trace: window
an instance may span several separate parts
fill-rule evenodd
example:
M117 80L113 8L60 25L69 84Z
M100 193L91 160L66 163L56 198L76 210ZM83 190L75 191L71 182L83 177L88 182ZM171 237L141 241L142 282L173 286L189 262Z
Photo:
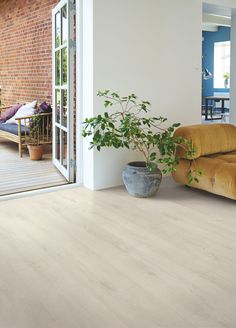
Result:
M214 88L229 88L230 86L230 80L229 82L230 74L230 41L225 41L227 42L216 42L214 45Z

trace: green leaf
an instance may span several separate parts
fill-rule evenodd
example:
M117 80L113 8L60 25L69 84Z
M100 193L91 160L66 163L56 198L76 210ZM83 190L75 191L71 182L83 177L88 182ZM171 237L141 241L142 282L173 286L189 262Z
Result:
M150 156L150 160L153 161L155 161L157 157L157 155L154 151Z
M104 103L105 108L109 107L107 106L112 106L112 102L108 100L105 100Z
M109 127L113 129L115 128L114 124L110 122L109 123Z
M178 123L176 123L172 125L174 126L172 127L176 128L180 126L182 124Z
M112 95L111 96L114 98L120 98L118 94L114 92L110 94Z

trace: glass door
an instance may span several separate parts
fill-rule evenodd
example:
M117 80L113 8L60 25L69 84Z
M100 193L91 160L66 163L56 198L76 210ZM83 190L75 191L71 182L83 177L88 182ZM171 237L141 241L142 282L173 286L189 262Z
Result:
M74 14L73 5L70 0L62 0L53 10L52 15L53 47L52 51L53 59L53 137L53 163L69 182L74 182L74 170L75 166L74 153L74 87L74 74L75 70L74 63L74 36L73 16Z

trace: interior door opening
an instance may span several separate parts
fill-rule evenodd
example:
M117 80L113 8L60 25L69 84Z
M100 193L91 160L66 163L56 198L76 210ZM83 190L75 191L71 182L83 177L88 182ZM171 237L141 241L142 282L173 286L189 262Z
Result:
M215 5L204 3L203 8L202 43L202 104L201 111L203 124L216 123L229 123L230 107L230 97L231 51L231 18L232 12L231 8L227 8Z

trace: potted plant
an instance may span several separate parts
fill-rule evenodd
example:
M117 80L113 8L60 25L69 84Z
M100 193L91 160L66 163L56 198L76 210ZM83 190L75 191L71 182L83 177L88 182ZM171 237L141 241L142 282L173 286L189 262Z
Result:
M43 156L43 146L40 142L41 119L40 115L36 115L34 116L33 116L29 123L28 132L28 139L27 146L29 151L30 159L33 160L41 160Z
M123 172L123 181L130 195L138 197L149 197L156 193L161 182L162 175L175 170L175 166L179 163L179 158L175 156L177 147L184 147L191 159L194 152L191 142L181 137L174 137L174 130L181 125L178 122L168 127L163 127L164 122L168 119L161 117L148 117L151 105L149 101L140 101L135 94L122 97L117 93L108 90L98 92L98 96L104 98L104 104L105 108L112 107L109 112L105 110L104 114L94 117L85 119L82 134L83 137L93 136L90 145L90 149L94 147L99 151L104 147L112 147L116 149L123 148L131 149L140 153L143 157L143 161L129 162ZM198 180L200 172L190 170L189 177L189 181Z

